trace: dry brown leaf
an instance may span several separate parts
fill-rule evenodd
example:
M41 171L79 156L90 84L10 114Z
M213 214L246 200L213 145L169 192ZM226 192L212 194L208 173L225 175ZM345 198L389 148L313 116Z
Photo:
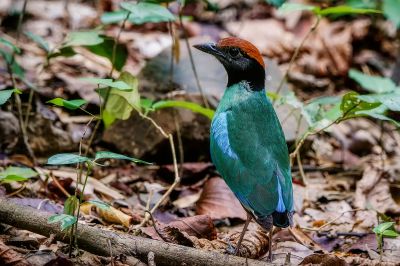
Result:
M202 214L209 215L213 219L236 218L241 219L245 221L247 216L245 211L233 193L226 184L224 180L218 177L215 177L208 180L205 184L200 198L196 205L196 210L197 214Z
M126 197L125 196L109 186L107 186L100 181L94 178L89 176L88 179L88 184L92 185L94 189L94 191L101 193L114 199L123 199ZM38 169L42 172L46 174L48 174L52 173L54 176L64 178L71 178L76 181L76 175L77 177L75 170L49 170L37 167L36 170Z
M318 77L343 75L347 75L353 54L352 41L364 38L368 32L370 21L363 19L355 20L351 22L345 21L339 21L331 22L326 19L322 19L317 29L306 41L300 52L296 65L292 72L300 72L304 74L311 74ZM301 29L288 30L283 23L275 19L251 20L227 23L227 29L238 36L252 42L260 49L262 53L281 62L288 62L292 56L295 50L300 44L305 35L314 22L311 18L298 25ZM301 35L295 35L300 31Z
M251 223L248 228L248 230L245 235L239 252L241 256L249 258L259 258L267 252L268 248L269 239L267 234L265 230L261 229L257 224ZM189 237L192 241L195 248L198 248L211 251L216 251L222 253L226 253L228 250L232 252L236 246L240 236L241 230L228 235L226 234L220 234L216 240L199 239L194 237Z
M86 215L93 214L93 210L97 215L98 217L105 221L109 223L120 224L126 226L124 227L128 227L130 226L133 219L132 217L111 206L107 209L103 209L96 206L90 203L83 203L81 206L81 212Z
M0 263L4 263L4 265L24 266L28 266L31 265L24 257L24 256L19 253L15 251L12 248L8 247L0 238Z
M273 248L273 260L274 264L280 265L284 265L286 258L287 254L290 253L290 259L291 265L298 265L304 258L313 253L313 251L305 246L299 243L291 241L279 241L278 243L277 241L275 248Z
M369 205L379 212L384 213L400 214L400 207L394 200L391 195L389 183L385 177L385 173L378 169L370 165L365 168L362 179L357 182L356 187L354 205L358 208L365 208Z
M167 224L157 223L156 227L163 236L163 237L167 237L168 233L175 233L174 231L169 228L174 228L186 233L190 236L194 236L198 238L203 238L212 240L216 238L217 233L213 223L210 217L206 215L197 215L195 216L182 218L171 222ZM163 240L157 233L153 227L142 228L142 231L154 239Z
M288 230L295 239L297 241L303 245L304 246L311 250L318 251L323 251L323 248L310 237L306 234L300 229L295 227L292 228Z
M239 37L248 40L260 49L261 52L271 58L275 58L282 62L290 60L292 52L293 52L299 43L299 39L295 38L294 34L286 30L283 23L275 19L266 19L262 20L252 20L229 22L226 24L226 28L231 32L235 34Z

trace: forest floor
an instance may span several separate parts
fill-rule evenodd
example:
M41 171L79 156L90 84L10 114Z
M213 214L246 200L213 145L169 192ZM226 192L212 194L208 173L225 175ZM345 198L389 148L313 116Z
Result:
M81 1L28 1L23 13L24 1L2 0L0 5L0 213L10 217L0 217L0 265L170 265L159 249L149 250L146 257L125 253L113 246L101 249L70 249L69 238L55 236L53 224L43 225L42 230L35 227L35 218L51 216L49 222L61 221L65 236L74 231L74 216L80 203L78 228L84 225L120 234L128 234L154 240L151 245L164 242L225 254L236 245L247 214L209 160L209 136L210 118L223 92L226 76L216 61L194 50L188 51L188 45L234 35L246 39L258 46L267 61L267 89L272 97L283 126L291 154L295 205L294 226L290 229L275 229L272 242L273 264L299 265L400 265L400 215L400 135L397 124L400 101L394 97L388 116L354 114L345 118L329 120L334 104L350 91L361 94L389 90L380 81L395 88L400 81L400 34L391 21L374 14L318 18L310 12L298 11L282 14L266 2L253 0L187 1L180 22L178 2L172 1L168 6L177 20L173 22L159 22L169 14L151 14L154 23L141 23L140 16L134 21L125 18L126 13L107 13L121 9L119 0ZM252 222L244 238L240 256L256 260L249 263L268 262L268 234ZM181 265L194 265L201 262L185 256L185 251L180 250ZM21 211L21 217L11 218L11 213L19 213L18 206L32 206L32 213ZM15 210L1 210L6 205L1 199L15 203ZM361 75L388 77L377 81ZM102 83L114 89L101 89ZM187 106L181 109L176 101ZM380 246L379 233L384 236ZM189 109L187 102L195 103Z

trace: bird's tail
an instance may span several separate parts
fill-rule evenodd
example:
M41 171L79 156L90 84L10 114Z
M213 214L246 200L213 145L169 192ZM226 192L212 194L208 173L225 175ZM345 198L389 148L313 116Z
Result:
M289 211L281 212L274 211L272 214L261 217L255 217L256 222L261 225L264 229L268 231L269 230L274 226L280 227L283 228L294 225L293 224L293 211Z
M287 212L289 211L281 212L274 211L272 214L273 225L279 227L284 228L292 225L293 222L292 221L293 212Z

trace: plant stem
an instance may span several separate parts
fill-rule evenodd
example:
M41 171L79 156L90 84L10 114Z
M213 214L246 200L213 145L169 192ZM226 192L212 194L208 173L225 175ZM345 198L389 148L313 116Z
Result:
M17 29L16 44L18 45L20 35L21 31L22 24L26 9L27 3L29 1L25 0L24 0L23 5L18 21Z
M105 109L109 98L110 92L111 89L108 89L105 96L103 103L100 103L100 118L96 123L90 138L87 145L84 155L86 157L89 152L90 148L94 140L94 138L100 125L102 120L101 119L103 116L103 112ZM112 55L112 59L111 61L112 67L110 71L109 75L112 79L112 75L114 71L114 63L116 54L116 50L118 42L119 42L120 36L125 26L126 21L128 20L129 16L132 13L128 12L124 20L114 41Z
M184 35L185 43L188 51L192 69L194 74L197 86L202 97L203 102L206 108L210 108L206 97L200 83L199 79L195 65L192 53L189 42L188 38L187 33L184 27L182 17L182 8L179 13L179 20L182 31Z
M312 32L314 32L318 26L320 22L320 16L317 16L317 18L315 22L307 33L302 40L300 44L295 50L293 56L292 56L287 69L279 84L277 89L275 93L278 94L279 94L282 88L284 83L287 79L289 72L297 57L301 49L304 45L306 40L308 39ZM276 100L274 98L273 103L274 105Z
M75 234L77 231L78 223L80 212L80 208L83 200L85 187L86 187L87 181L92 167L90 163L87 163L87 168L84 183L82 188L80 192L79 198L79 202L76 216L76 220L74 232ZM75 247L78 248L77 238L74 234L74 237ZM78 182L76 187L78 188Z
M27 149L28 153L32 160L35 166L37 163L37 161L33 151L30 146L28 137L27 132L27 128L24 126L22 112L22 105L21 100L18 93L14 92L14 97L17 108L18 114L18 120L22 135L22 139L26 149ZM10 64L7 64L8 71L11 79L13 88L16 89L16 82Z

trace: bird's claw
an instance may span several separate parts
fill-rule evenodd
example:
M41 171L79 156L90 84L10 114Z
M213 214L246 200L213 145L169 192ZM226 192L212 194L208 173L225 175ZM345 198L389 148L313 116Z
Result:
M237 255L236 253L236 249L229 240L228 243L228 245L226 249L225 250L226 253L232 255Z

